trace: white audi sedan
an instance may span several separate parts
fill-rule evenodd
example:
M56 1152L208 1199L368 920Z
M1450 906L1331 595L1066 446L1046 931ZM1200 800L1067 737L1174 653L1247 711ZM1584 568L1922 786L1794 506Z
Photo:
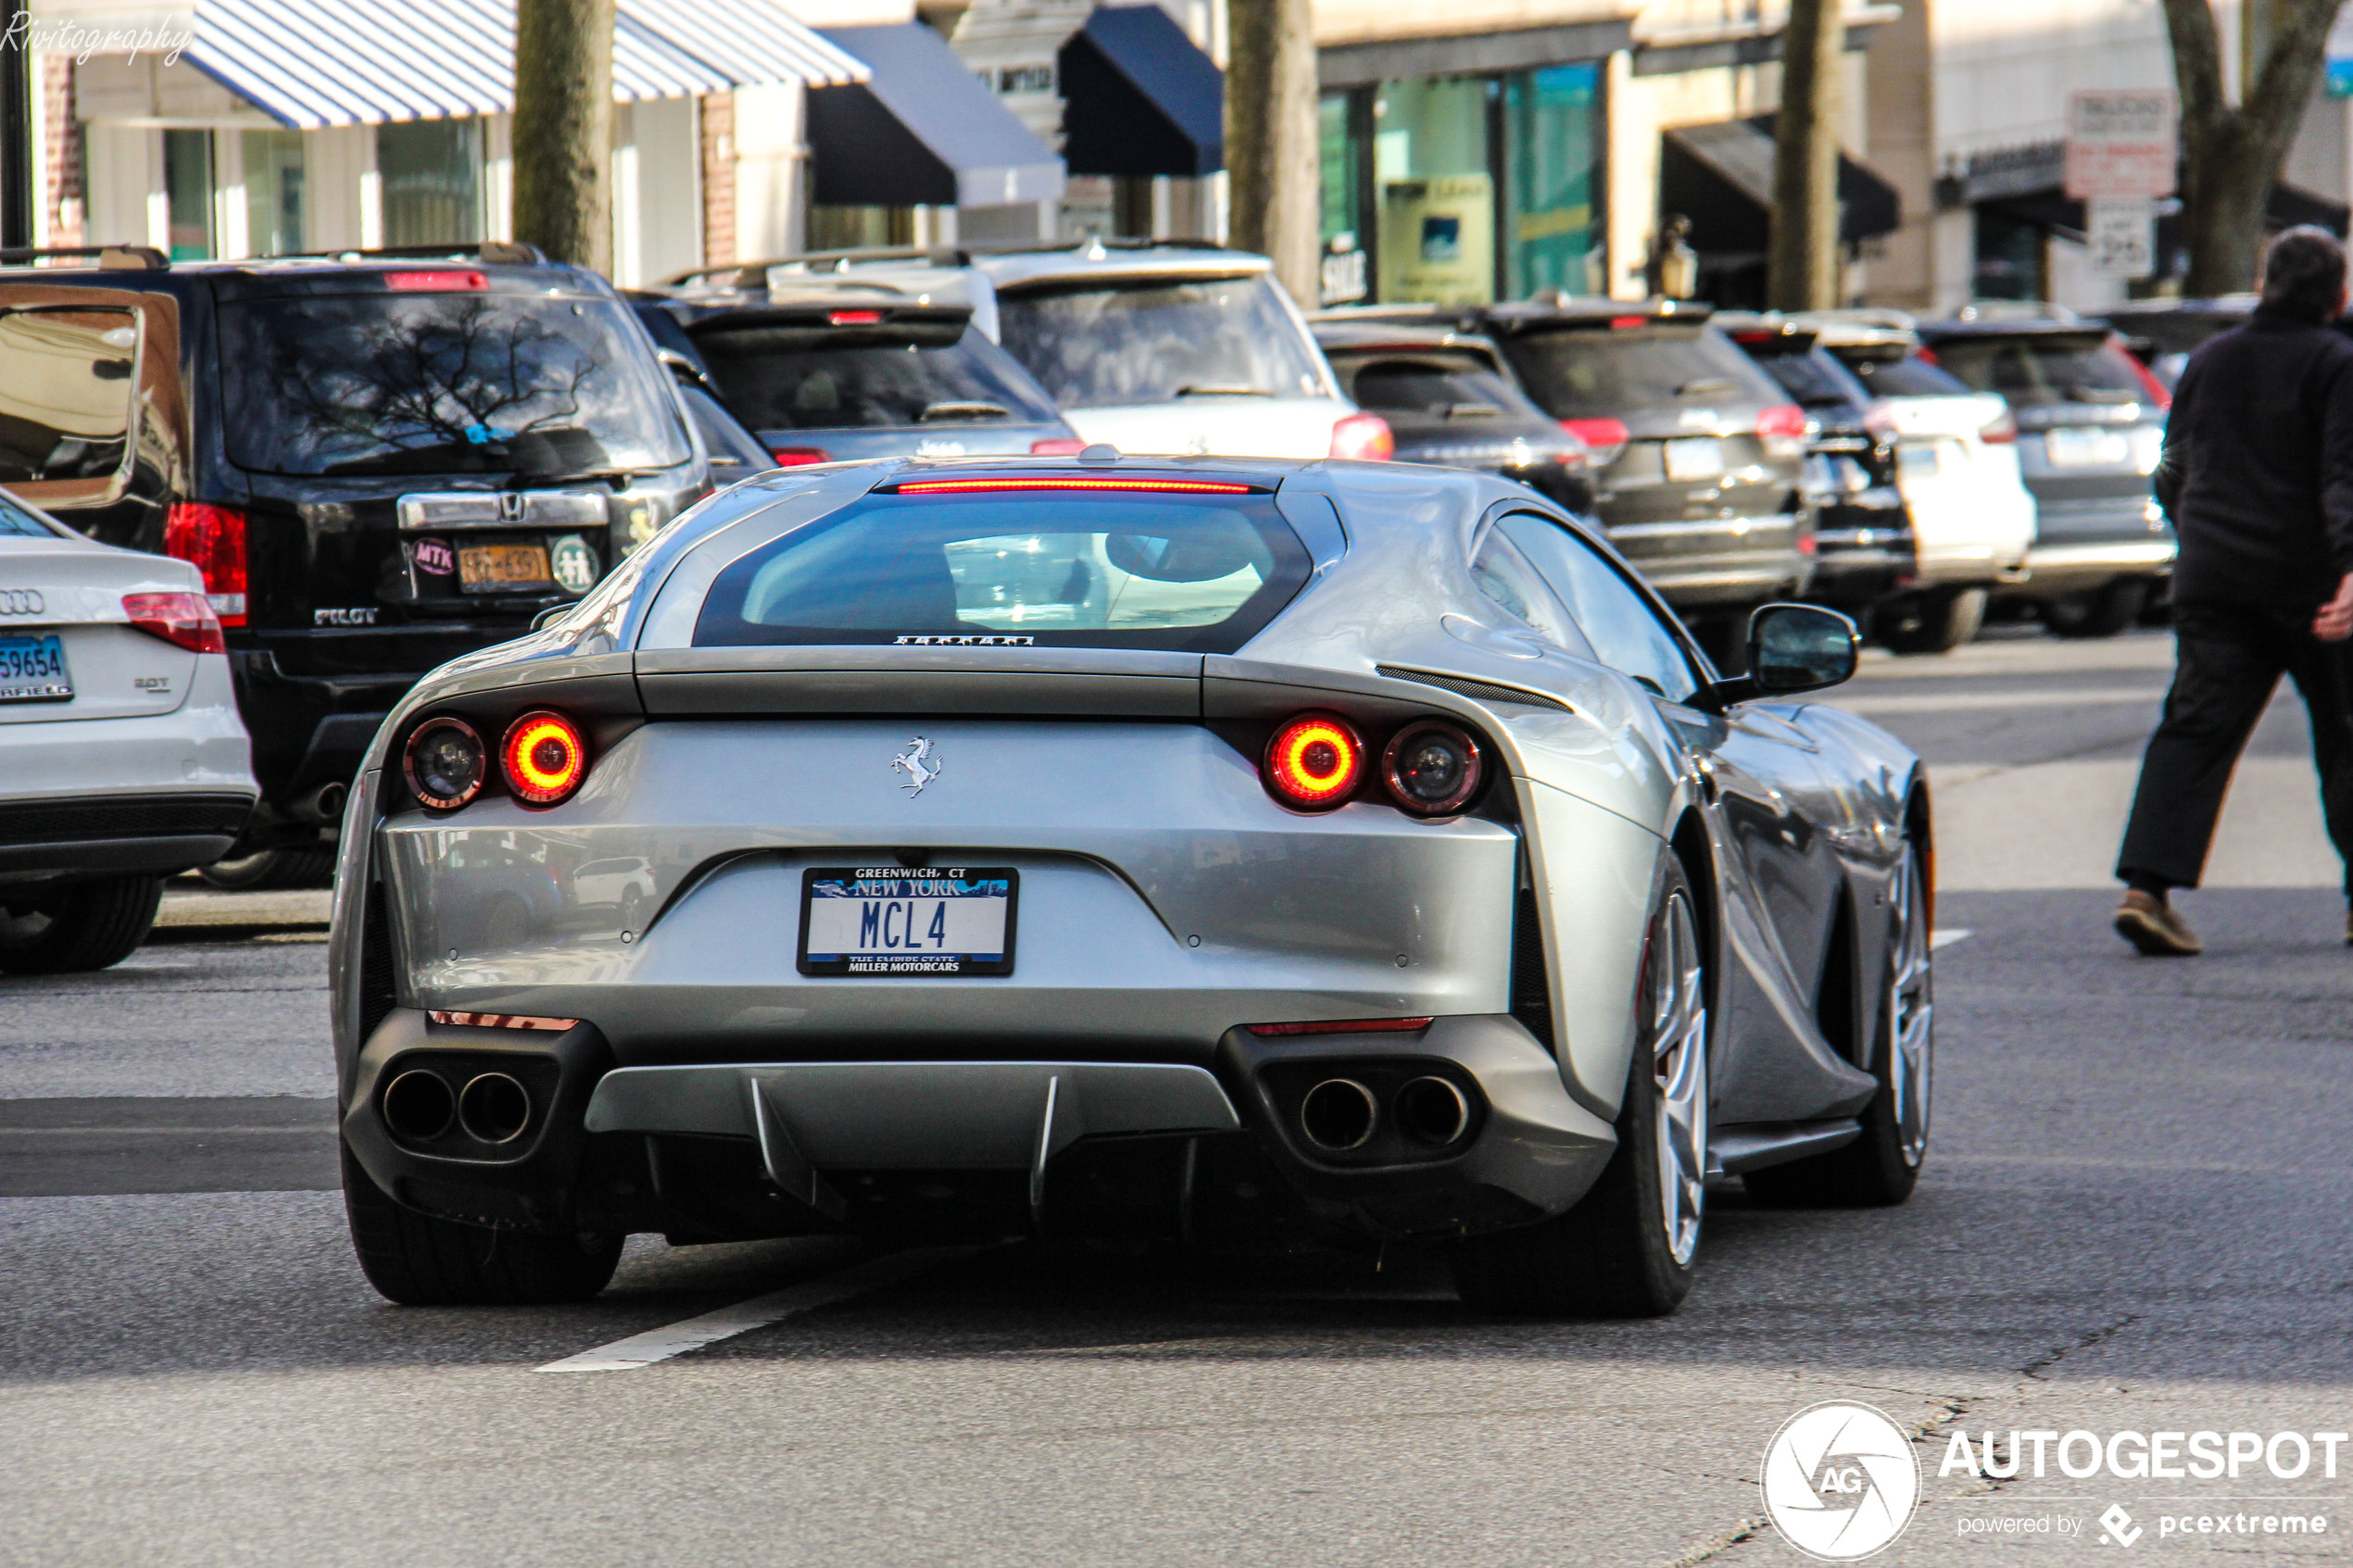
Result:
M163 878L221 858L233 846L258 797L247 735L235 705L221 626L197 569L179 560L96 544L0 491L0 972L53 972L102 969L123 960L145 939L159 905Z

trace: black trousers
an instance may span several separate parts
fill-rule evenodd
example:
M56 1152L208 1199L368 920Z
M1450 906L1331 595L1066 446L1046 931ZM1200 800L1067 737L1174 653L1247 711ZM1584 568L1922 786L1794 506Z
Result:
M2284 673L2294 679L2308 710L2327 829L2347 868L2348 895L2353 895L2353 644L2322 644L2310 631L2310 612L2187 604L2176 610L2177 668L2159 724L2148 744L2120 857L2119 878L2154 877L2174 885L2197 885L2233 767Z

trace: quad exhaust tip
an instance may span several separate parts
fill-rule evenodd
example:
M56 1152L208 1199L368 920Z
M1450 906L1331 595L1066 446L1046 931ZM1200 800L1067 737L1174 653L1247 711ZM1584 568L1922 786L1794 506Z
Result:
M1392 1105L1398 1123L1409 1137L1430 1147L1443 1147L1458 1140L1468 1127L1470 1107L1461 1090L1447 1078L1430 1075L1411 1080L1399 1090Z
M458 1096L458 1118L466 1134L480 1142L490 1145L506 1144L522 1135L531 1119L532 1104L530 1095L522 1083L506 1073L492 1072L480 1074L471 1080Z
M1321 1082L1309 1090L1301 1103L1300 1120L1302 1132L1310 1143L1322 1149L1340 1153L1359 1148L1371 1139L1378 1123L1378 1108L1375 1097L1365 1085L1353 1079L1336 1078Z
M457 1115L457 1101L448 1085L437 1073L414 1068L396 1075L384 1091L382 1102L384 1121L395 1135L409 1141L430 1141L447 1131Z

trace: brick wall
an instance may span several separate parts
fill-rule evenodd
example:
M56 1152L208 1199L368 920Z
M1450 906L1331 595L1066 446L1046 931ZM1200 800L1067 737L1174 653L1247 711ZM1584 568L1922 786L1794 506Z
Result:
M734 97L731 93L706 94L701 101L701 151L703 203L703 257L705 266L723 265L736 259L736 203Z
M41 56L42 121L44 131L45 163L43 215L49 245L74 246L86 244L87 212L80 128L75 117L74 62L69 56Z

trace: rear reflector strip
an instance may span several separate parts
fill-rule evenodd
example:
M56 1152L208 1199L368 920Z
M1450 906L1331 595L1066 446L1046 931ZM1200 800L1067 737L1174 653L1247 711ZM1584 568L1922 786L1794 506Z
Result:
M836 326L868 325L878 324L884 318L879 310L836 310L828 313L828 325Z
M1372 1020L1337 1021L1255 1024L1247 1026L1250 1033L1263 1036L1322 1035L1376 1032L1416 1032L1428 1028L1434 1020L1429 1017Z
M890 490L905 495L1045 491L1205 494L1251 494L1254 487L1247 483L1203 481L1093 478L1026 478L1001 479L938 480L902 482Z
M573 1019L457 1011L431 1010L428 1015L432 1022L447 1025L501 1028L551 1032L561 1032L576 1027L580 1021Z

